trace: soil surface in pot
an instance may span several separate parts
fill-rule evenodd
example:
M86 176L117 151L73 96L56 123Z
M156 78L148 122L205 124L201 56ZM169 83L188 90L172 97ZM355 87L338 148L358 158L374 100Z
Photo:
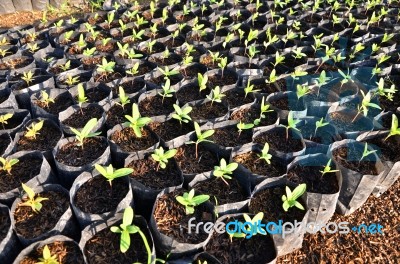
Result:
M374 161L363 160L360 162L362 156L362 152L352 148L344 147L340 147L333 150L332 154L336 162L348 169L358 172L363 175L378 175L377 167L375 166L376 162Z
M164 83L165 85L166 80L164 79L165 77L164 75L160 75L160 76L153 78L149 80L148 81L157 85L161 87ZM178 74L169 76L168 77L170 81L170 84L171 86L176 84L180 82L183 78L183 76L182 76Z
M10 174L4 170L0 170L0 192L3 193L7 192L16 188L21 187L21 182L26 182L38 175L40 171L43 160L39 158L25 158L23 159L19 159L19 162L17 164L13 165Z
M263 82L252 82L250 81L251 84L254 85L253 90L261 90L259 91L260 93L269 94L274 93L282 91L284 91L287 89L282 90L279 90L275 85ZM286 87L286 82L284 79L283 81L285 84L285 89ZM277 80L276 83L281 82L281 80Z
M199 143L198 150L198 156L196 159L196 153L195 144L188 145L184 145L176 149L178 150L174 158L177 162L183 173L189 174L196 173L196 174L206 172L213 170L215 166L219 165L219 158L213 153L204 148Z
M237 107L238 107L244 104L251 103L255 100L250 97L250 96L245 97L243 90L234 89L230 89L224 93L225 95L225 99L227 102L230 108L231 109Z
M256 105L258 106L244 107L242 108L237 110L232 113L229 119L232 120L242 121L242 123L246 123L246 124L255 122L254 121L254 120L260 118L260 106ZM278 117L276 112L275 111L271 111L271 112L264 113L265 118L262 118L259 124L259 126L267 126L276 123Z
M141 130L142 132L142 138L137 138L132 128L127 127L112 134L110 139L116 143L123 151L128 152L132 152L147 149L154 145L158 142L157 137L153 136L149 129L145 127Z
M104 57L86 57L88 58L84 58L81 60L83 65L83 69L86 70L94 70L97 66L97 64L101 64L102 58Z
M264 175L268 177L276 177L284 175L286 172L286 165L279 161L274 157L270 160L272 164L268 164L266 161L259 159L260 153L255 152L251 151L246 153L240 154L234 157L233 156L233 161L242 164L246 168L252 172L253 174Z
M220 117L222 117L227 114L228 110L222 103L218 103L214 102L212 105L211 102L205 102L207 103L196 105L194 105L192 111L190 115L194 121L199 120L214 119Z
M263 146L267 141L269 144L271 149L287 153L300 151L303 149L302 140L298 138L297 134L293 134L289 129L288 137L287 139L286 134L282 129L281 131L277 130L270 130L260 134L254 138L254 142L259 144Z
M119 87L120 86L122 86L126 94L131 94L139 92L140 90L144 88L145 84L145 81L141 78L135 78L135 79L124 82L118 85L114 86L113 90L113 94L119 94Z
M111 232L109 227L106 228L98 232L86 242L84 249L84 253L87 259L87 262L91 264L99 264L122 263L147 263L147 252L142 239L139 233L130 234L130 247L126 253L120 253L120 238L121 234ZM143 226L139 226L145 234L151 248L151 239L147 232L144 232ZM122 221L118 221L112 226L119 226ZM135 219L133 223L135 225Z
M51 124L47 123L47 125L45 121L43 126L38 135L36 135L36 139L34 138L30 138L23 136L20 139L17 143L17 151L28 150L34 150L45 151L52 150L56 145L62 135L61 131Z
M110 108L106 115L106 126L110 128L114 127L115 125L122 124L128 120L125 117L125 115L131 115L132 113L132 105L133 104L129 103L122 107L121 105L115 104Z
M322 131L321 128L317 129L316 134L315 131L315 125L313 124L307 124L298 128L300 129L300 130L302 134L303 138L317 143L322 144L328 145L335 141L335 138L329 133Z
M249 206L249 212L255 214L259 212L264 212L264 220L268 222L278 222L278 220L282 220L284 223L289 222L294 223L294 221L301 222L306 214L306 210L301 210L296 207L291 207L286 213L282 206L282 196L286 195L285 186L276 186L274 187L265 189L261 191L254 195L251 200ZM304 203L301 199L296 200L301 203L305 209L306 207Z
M82 253L78 245L77 245L71 241L57 241L46 245L49 249L52 256L56 255L56 258L59 264L67 264L71 263L78 264L84 264L84 261ZM39 259L43 257L43 252L44 246L37 248L28 254L19 264L36 264Z
M276 258L276 254L274 247L274 243L272 239L269 235L256 235L250 238L252 239L240 238L232 238L226 233L219 234L215 231L206 247L206 251L218 259L221 263L228 264L236 264L269 263ZM246 222L242 217L234 217L224 220L225 225L226 224L231 221L235 221Z
M98 119L102 117L103 112L101 108L97 106L93 105L89 105L86 107L84 107L80 109L75 110L75 112L69 116L66 120L62 121L62 124L68 126L75 128L83 128L89 120L93 118L97 118Z
M143 159L137 160L133 160L127 167L135 169L134 170L130 177L136 180L148 188L155 190L160 190L164 188L175 186L182 184L182 179L178 168L175 163L170 158L165 169L159 168L157 162L149 155Z
M182 75L187 78L196 78L198 75L198 73L204 74L206 71L200 67L196 65L192 65L194 66L189 66L185 68L179 70Z
M33 62L33 58L27 57L22 57L18 58L10 59L4 62L0 63L0 70L15 69L23 68L23 67L27 66Z
M377 154L382 161L390 161L394 163L400 161L400 152L399 154L400 146L400 137L398 136L392 136L385 140L386 136L387 135L378 136L367 140L368 144L372 144L378 147L379 147L379 152L378 150Z
M211 90L207 88L199 93L199 88L197 84L189 84L185 86L184 86L176 92L176 96L177 96L179 102L183 105L189 102L190 102L199 100L207 98L205 97L210 94Z
M361 115L355 120L353 121L355 114L351 113L352 114L346 114L346 112L342 113L343 112L333 112L329 114L331 119L332 125L333 125L337 127L339 131L344 131L348 132L355 131L362 131L364 128L362 124L359 124L358 119L362 117Z
M220 73L218 73L208 76L207 88L212 89L218 86L222 87L222 86L235 84L237 81L237 77L234 73L230 71L224 70L224 74L222 76L222 72Z
M396 110L399 106L398 102L400 102L400 92L397 92L393 94L393 100L389 100L385 97L381 96L379 96L379 105L381 106L382 110L396 112ZM390 85L386 86L384 87L390 87Z
M229 180L226 180L229 185L228 185L221 179L214 177L213 178L196 183L193 188L200 193L210 195L211 197L209 201L216 206L213 196L217 197L218 205L221 205L230 203L234 203L246 200L247 198L246 194L242 187L237 179L233 178Z
M77 167L92 163L94 161L102 155L108 146L107 142L105 138L97 137L88 138L84 139L83 146L78 146L78 141L74 140L73 142L69 142L59 148L58 152L55 157L58 162L66 165L71 166Z
M93 88L89 88L85 89L85 96L87 97L88 103L97 103L101 101L106 98L110 93L110 91L107 91L98 87L91 87ZM75 100L78 101L78 96L76 96Z
M251 129L243 130L239 135L239 132L236 126L237 125L233 126L229 126L215 129L213 134L210 139L211 140L215 143L224 147L235 147L243 145L252 142L252 139L253 133Z
M338 192L339 190L338 182L335 173L333 172L322 175L321 171L323 170L324 166L305 166L297 165L291 169L287 173L287 177L292 183L299 184L306 183L307 187L307 192L317 193L324 194L333 194Z
M163 100L162 96L158 95L154 96L149 96L145 98L139 102L139 111L142 115L143 116L153 116L166 115L171 113L174 112L173 104L177 103L176 102L176 98L172 97L167 98L167 97Z
M97 176L90 179L81 186L77 191L74 198L74 202L77 207L82 211L86 213L95 214L100 214L104 213L109 212L116 209L119 203L124 199L127 194L129 190L129 183L126 179L122 178L117 178L112 181L112 185L102 176Z
M155 132L158 136L166 142L183 135L185 135L195 130L191 123L184 123L180 124L178 120L172 118L167 121L163 122L153 122L149 124L150 129Z
M176 191L160 196L156 201L153 215L159 232L172 238L181 243L197 244L206 240L209 235L200 228L200 232L188 232L189 229L188 224L191 218L195 217L192 223L196 224L202 221L205 222L214 222L212 209L207 208L203 203L195 207L194 214L188 215L186 214L185 207L179 203L176 199L177 196L182 196L184 191Z
M2 242L4 240L8 233L11 223L9 214L8 210L5 210L5 208L1 208L0 213L0 242Z
M7 122L6 124L2 123L0 125L0 129L5 130L13 129L20 125L22 122L25 116L26 115L16 115L14 114L11 118L6 121ZM3 113L6 114L8 113Z
M74 104L74 102L72 98L69 93L59 94L55 99L54 97L54 103L51 103L47 106L42 102L38 100L35 101L35 104L39 107L43 109L47 112L56 116L61 112L65 110L70 106Z
M277 108L281 110L302 111L306 109L304 105L301 100L294 100L290 99L287 97L282 97L284 98L279 98L281 99L271 101L270 104Z
M59 220L62 215L66 212L69 206L69 196L65 193L54 191L44 191L38 194L43 198L48 198L48 200L42 201L42 208L38 213L34 212L30 206L25 206L17 205L14 213L13 213L15 221L15 229L17 233L28 239L32 239L36 237L53 229ZM21 201L24 202L28 200L27 197ZM38 195L34 196L37 197Z

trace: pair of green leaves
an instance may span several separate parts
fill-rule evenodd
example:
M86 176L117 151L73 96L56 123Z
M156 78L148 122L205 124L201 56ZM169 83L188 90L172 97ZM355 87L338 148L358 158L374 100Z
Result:
M184 196L177 196L176 199L178 202L184 206L185 206L186 214L189 215L194 213L194 207L195 207L209 200L210 196L208 195L201 195L195 196L195 190L193 189L188 193L186 192L182 195Z

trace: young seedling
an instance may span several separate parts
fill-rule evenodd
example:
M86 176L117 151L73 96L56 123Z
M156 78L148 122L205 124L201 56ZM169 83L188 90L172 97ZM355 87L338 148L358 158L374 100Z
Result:
M0 115L0 122L2 125L4 130L5 128L5 126L3 125L8 124L8 121L6 121L10 119L14 116L13 115L12 113L7 113L9 114Z
M66 72L65 71L69 70L71 65L71 61L69 60L64 64L59 65L59 67L62 71Z
M65 81L64 81L68 86L72 86L79 82L79 76L77 76L73 77L72 75L68 75Z
M368 143L365 143L363 152L362 156L359 161L359 163L364 159L370 155L378 151L376 150L368 150Z
M194 126L197 139L196 141L190 141L185 144L195 144L196 150L196 160L198 157L198 145L202 142L211 142L213 141L209 140L206 139L213 135L215 131L213 130L207 130L202 133L200 127L197 122L194 122Z
M97 71L102 74L114 73L114 68L116 63L113 61L108 62L106 58L104 57L103 56L102 63L97 65L98 66Z
M28 86L32 83L34 79L33 75L35 74L30 70L31 71L25 72L24 72L22 77L20 78L25 81Z
M70 127L71 131L75 134L76 139L78 142L78 144L77 145L82 147L83 150L84 144L84 140L88 138L97 136L101 134L101 132L97 132L91 133L92 129L93 130L97 123L97 119L95 118L93 118L89 120L81 131L78 131L77 129Z
M154 153L150 156L158 163L156 171L158 171L160 167L163 169L165 169L168 163L168 159L170 159L174 157L176 155L177 151L176 149L172 149L167 151L168 152L164 152L164 149L161 147L157 148L159 149L155 149Z
M186 192L182 195L184 196L177 196L176 199L181 205L185 206L186 214L189 215L194 213L195 207L209 200L210 196L208 195L199 195L195 196L195 190L193 189L188 193Z
M126 115L125 114L125 118L129 121L122 124L126 127L128 127L132 128L136 136L136 137L141 138L142 136L142 128L152 121L149 117L141 117L138 107L138 106L135 102L132 106L132 116Z
M315 126L316 127L314 133L314 137L316 136L317 132L318 129L323 127L330 124L328 123L330 122L324 122L324 118L322 117L320 120L316 121Z
M12 167L20 161L17 159L11 159L0 157L0 162L2 165L2 167L0 169L1 170L7 171L8 174L11 174Z
M84 56L88 57L92 56L95 52L96 51L96 47L94 47L90 49L90 48L85 49L83 53Z
M321 87L327 84L328 84L328 83L331 78L326 76L326 74L325 70L323 70L318 78L317 82L318 84L318 97L320 92Z
M248 80L247 85L244 89L245 94L245 98L247 98L247 95L250 93L258 92L261 90L259 89L254 89L254 85L252 83L251 85L249 81Z
M231 230L227 230L227 232L230 237L230 241L232 244L233 238L244 238L247 236L249 238L258 234L265 235L266 235L266 231L259 225L263 219L264 215L264 213L262 212L258 212L252 219L248 214L244 213L243 216L246 223L251 223L255 226L257 226L258 227L253 229L250 227L246 227L246 232L239 232Z
M32 123L30 127L27 127L27 132L25 133L25 137L30 138L36 139L36 135L38 135L40 130L42 129L44 122L44 120L40 120L42 121L36 123Z
M48 108L50 103L55 103L55 100L51 98L50 97L48 93L46 91L42 90L41 93L41 99L39 101L44 104L45 107Z
M329 159L329 160L325 166L324 167L323 171L320 171L322 175L322 177L326 174L328 173L339 172L339 170L332 170L331 165L332 159Z
M164 79L166 80L170 78L171 76L179 74L179 71L177 70L171 70L166 66L164 69L164 70L161 68L156 68L164 75Z
M141 231L139 227L133 224L134 215L134 211L131 207L127 207L124 211L123 215L122 222L119 227L117 226L113 226L110 228L111 232L121 234L120 241L120 250L122 253L126 253L130 247L131 241L130 235L133 234L138 233L141 237L145 246L147 253L147 264L151 264L151 250L145 234Z
M94 166L97 171L103 176L106 178L110 185L111 188L112 186L112 181L117 178L122 177L123 177L132 173L133 171L133 169L129 168L123 168L115 170L111 164L107 167L104 167L98 164L95 164Z
M119 96L120 102L115 103L119 105L123 108L123 109L126 104L130 103L130 100L128 96L126 96L125 92L122 86L119 86Z
M219 166L214 166L214 168L213 175L218 178L221 178L229 187L229 183L225 180L229 180L233 178L230 175L237 169L238 165L238 163L235 163L235 162L227 164L225 160L226 159L221 159L220 164Z
M203 76L201 73L198 73L198 79L199 93L207 88L208 76L206 75Z
M182 121L184 123L187 123L192 120L189 114L192 110L192 107L188 106L181 108L178 105L174 104L173 106L175 111L176 112L172 114L172 117L180 122L180 125L182 125Z
M254 120L254 122L253 122L255 126L259 125L261 121L261 119L266 117L264 113L273 112L273 110L268 108L270 108L270 106L269 104L265 104L265 101L264 96L261 101L260 110L260 114L259 118Z
M47 245L45 245L43 249L42 256L42 258L39 258L39 262L36 262L36 264L61 264L56 260L58 259L58 255L57 254L51 255L50 249L49 249Z
M363 90L359 90L362 94L363 98L361 103L358 107L358 111L356 115L353 119L352 122L354 122L360 113L363 112L363 114L365 117L367 116L369 111L369 107L376 108L376 109L380 109L382 108L378 105L374 103L371 103L372 98L371 91L369 91L366 95Z
M282 197L283 205L282 205L285 212L287 212L289 208L293 207L294 206L301 210L305 210L301 203L296 200L303 195L305 193L306 189L306 184L300 184L292 192L288 186L286 186L286 195L283 195Z
M290 128L298 131L300 130L296 127L297 125L300 121L301 120L298 120L294 119L293 114L293 112L291 111L289 111L288 118L288 124L289 125L285 126L286 130L286 140L288 140L289 132L289 130Z
M211 104L212 106L213 102L221 103L222 102L222 98L226 96L221 92L221 91L219 86L216 86L215 88L211 90L210 94L205 97L211 100Z
M221 69L222 71L221 78L224 78L224 71L227 65L227 62L228 58L226 57L222 58L221 58L218 64L218 65Z
M84 103L88 102L88 98L86 97L84 88L82 84L80 83L77 88L78 94L77 100L80 108L81 113L83 116L83 112L82 107L83 103Z
M161 96L162 96L162 104L163 104L165 97L169 98L173 97L173 93L175 93L175 91L172 87L171 89L170 79L167 79L164 85L162 85L162 92L157 93Z
M131 69L127 70L126 71L127 74L130 75L134 76L135 75L139 73L138 68L139 70L139 62L138 62L136 63L135 63Z
M268 153L269 151L269 145L267 141L264 145L263 150L262 148L261 154L258 155L258 156L260 160L264 160L267 164L271 164L271 161L272 155Z
M242 131L245 130L251 129L255 126L254 125L253 123L248 123L250 124L243 123L240 121L237 125L238 130L239 134L239 138L240 136Z
M343 77L343 80L341 80L341 87L346 83L347 83L352 80L352 78L349 72L349 69L347 74L345 74L342 70L338 69L339 74Z
M392 121L390 130L389 135L385 138L385 142L389 137L393 136L400 135L400 129L398 127L398 119L396 115L394 114L392 114Z
M23 183L22 182L22 187L25 192L26 192L28 196L28 200L26 202L22 202L18 205L22 206L26 206L31 207L32 211L36 213L40 212L40 211L42 207L42 201L48 200L48 198L39 197L35 198L36 195L32 189Z
M297 84L296 89L296 94L298 99L299 99L304 96L312 92L312 89L306 85L303 85Z
M393 93L394 95L397 91L394 84L392 84L390 88L385 88L384 78L380 78L379 82L377 83L378 85L377 90L377 94L380 96L385 97L389 100L392 101L393 99Z

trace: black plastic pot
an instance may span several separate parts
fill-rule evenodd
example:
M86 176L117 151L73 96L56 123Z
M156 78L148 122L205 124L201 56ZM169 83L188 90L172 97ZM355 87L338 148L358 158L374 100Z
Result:
M132 206L133 208L133 197L132 188L128 177L123 178L124 182L129 186L128 194L123 198L115 209L111 211L100 214L93 214L82 211L75 203L75 197L79 189L85 184L92 179L96 177L104 177L96 171L92 171L91 173L87 172L84 172L77 177L74 182L70 190L70 203L73 211L80 225L81 229L83 229L88 225L96 221L103 220L111 217L115 215L115 213L120 211L127 207Z
M348 149L353 149L362 155L364 147L364 144L351 139L345 139L331 144L328 153L327 152L328 157L335 161L338 169L341 171L343 180L338 200L336 211L341 214L348 215L352 213L362 206L368 198L382 177L384 172L385 167L379 158L375 152L364 159L364 160L376 163L374 166L378 174L376 175L364 175L358 172L343 166L333 155L334 150L341 147L345 147ZM355 161L361 157L347 157L347 161ZM371 150L371 145L368 149Z
M1 149L0 156L5 157L9 155L13 152L15 143L14 141L8 133L4 133L0 134Z
M18 239L13 230L10 219L8 219L9 223L8 231L7 231L6 235L0 242L0 259L1 263L7 264L11 264L16 256L17 256L21 248L21 246ZM9 209L7 206L0 204L0 213L2 216L7 215L7 219L9 216Z
M110 103L113 96L112 89L108 86L103 83L99 83L87 82L82 84L83 87L85 91L85 96L89 97L88 98L88 103L96 103L102 107L103 107L105 111L107 111ZM71 94L73 98L77 98L78 94L78 86L75 86L68 90ZM91 93L92 97L94 97L95 98L90 98L87 93ZM98 97L99 94L103 95L103 98Z
M11 89L7 87L4 87L4 88L0 90L0 98L5 98L3 102L0 103L0 108L2 109L7 108L14 109L18 109L18 104L15 97L14 93L12 93Z
M61 148L68 143L75 142L75 137L70 137L61 139L53 150L53 154L56 166L58 173L58 177L60 182L66 189L70 189L74 181L82 172L87 171L92 171L94 164L104 165L109 165L111 161L110 148L109 144L106 138L102 137L96 137L107 142L107 147L103 153L98 157L88 164L81 166L71 166L61 163L57 159L57 154Z
M69 237L77 239L78 238L79 230L71 208L69 204L67 209L60 218L56 224L52 229L45 232L36 237L29 238L25 237L19 233L16 228L16 223L14 218L14 214L18 204L21 203L21 198L17 198L12 205L10 213L12 225L22 245L27 246L33 243L41 240L46 239L55 235L65 235ZM68 191L59 185L55 184L45 184L47 185L38 186L33 188L34 192L38 194L50 191L62 193L69 197ZM44 201L42 206L46 206L45 201ZM23 198L27 197L26 193Z

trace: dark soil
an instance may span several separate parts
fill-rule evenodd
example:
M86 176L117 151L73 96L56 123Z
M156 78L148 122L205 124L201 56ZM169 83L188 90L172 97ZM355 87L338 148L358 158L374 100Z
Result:
M40 170L43 160L38 158L34 159L32 158L28 159L24 158L19 160L19 162L12 167L10 174L3 170L0 170L0 192L5 193L16 188L21 187L21 183L25 183L40 173Z
M92 238L88 240L84 248L84 253L87 259L87 262L93 264L127 263L147 263L147 252L142 239L139 233L130 234L131 245L126 253L120 253L120 238L121 234L111 232L109 227L106 228L96 233ZM143 233L144 232L151 249L152 246L151 239L148 233L145 231L144 227L139 225ZM112 226L119 226L122 221L119 221Z
M165 84L166 80L163 78L165 77L164 75L160 75L160 76L153 78L149 80L148 81L157 85L161 87L161 86ZM173 75L168 77L170 81L170 84L171 86L176 84L180 82L183 78L182 76L177 74L178 75Z
M97 87L93 87L91 88L85 89L85 96L87 97L88 101L88 103L97 103L105 99L110 94L110 90L101 89L98 85ZM78 97L77 95L76 99L77 101L77 97Z
M363 154L355 149L350 149L347 147L340 147L336 149L334 149L332 154L335 160L335 162L339 163L346 168L354 171L358 172L363 175L378 175L378 172L375 166L376 162L373 161L363 160L359 162Z
M27 239L31 239L36 237L40 235L53 229L59 220L61 216L65 213L69 206L69 198L67 194L61 192L49 191L44 191L38 195L43 198L47 198L49 199L41 202L43 206L39 213L35 213L30 206L23 206L17 205L14 213L15 225L16 232L17 232ZM23 199L23 203L28 199Z
M17 143L17 151L28 150L34 150L45 151L52 150L56 145L63 133L56 127L52 125L46 124L46 120L43 126L38 135L36 135L36 139L34 138L28 138L23 135Z
M219 157L207 150L202 147L200 142L198 149L198 160L196 157L195 144L186 145L180 146L182 147L177 148L178 151L175 156L175 160L177 161L178 165L185 174L197 174L213 170L215 166L219 165Z
M84 165L89 164L94 161L102 155L108 146L107 142L104 138L100 137L94 137L90 138L84 139L83 146L79 146L77 141L67 143L61 147L55 157L56 160L61 163L70 166L79 167Z
M198 192L203 194L207 194L211 196L210 201L212 204L216 205L215 200L213 196L217 199L218 205L222 205L230 203L234 203L246 200L247 196L244 190L237 179L234 178L225 180L230 184L228 186L222 179L213 177L213 178L196 183L193 187Z
M83 255L78 245L75 244L71 241L56 241L47 245L49 249L52 256L57 255L57 261L61 264L67 264L71 263L82 264L84 263ZM38 259L43 257L43 252L44 246L37 248L22 260L19 264L36 264L38 261Z
M163 101L162 96L158 95L154 95L156 96L149 96L145 98L139 102L139 112L144 116L152 116L167 115L173 112L174 112L173 104L177 103L176 102L176 98L172 97L165 97Z
M165 66L172 65L179 62L180 60L180 58L173 56L171 56L167 58L159 57L151 57L150 56L149 61L157 64L160 66Z
M251 103L255 100L249 96L245 97L243 90L234 89L230 89L224 93L225 95L225 100L227 101L230 108L231 109L237 107L238 107L244 104Z
M118 94L119 86L121 86L123 87L126 94L133 94L138 92L145 87L145 81L141 78L136 78L132 80L124 82L113 88L113 92L114 94ZM139 68L138 70L140 71Z
M244 130L239 134L239 132L236 126L227 126L229 127L218 128L213 131L215 131L211 138L209 139L211 140L215 143L224 147L237 147L243 145L252 141L252 135L253 137L252 129Z
M287 153L291 152L295 152L299 151L303 149L302 140L299 138L295 138L290 130L289 129L288 138L286 138L286 133L282 130L283 131L276 130L272 130L274 131L269 131L259 134L255 139L254 137L254 142L259 144L263 146L267 141L269 144L271 149Z
M232 72L225 70L224 71L223 76L222 73L217 73L208 77L207 87L210 89L212 89L217 86L219 86L221 87L225 85L231 85L236 83L237 81L237 76L235 76Z
M228 113L228 109L222 103L218 103L214 102L212 105L210 100L209 102L207 102L202 104L194 105L192 111L190 115L193 121L204 120L209 120L214 119L220 117L222 117Z
M63 125L68 126L75 128L83 128L89 120L93 118L97 118L98 119L102 117L103 111L101 108L95 105L90 105L77 110L66 119L62 122Z
M198 244L206 240L208 235L202 228L198 234L193 230L189 233L188 223L190 218L195 217L195 219L191 224L196 224L201 221L206 222L214 221L213 213L203 204L196 206L194 214L186 216L185 207L176 201L176 196L182 196L184 191L175 191L170 193L162 195L156 200L154 212L153 214L158 230L163 234L173 238L180 243Z
M282 196L286 195L285 186L275 186L277 187L268 188L261 191L254 195L250 202L249 207L249 212L255 214L259 212L264 212L264 220L267 222L273 222L277 223L281 219L283 223L288 222L294 223L294 220L297 220L297 222L301 222L306 212L295 207L291 207L287 212L284 211L282 205ZM301 203L305 209L306 208L305 203L299 198L297 201Z
M259 158L260 153L255 152L251 151L251 152L244 153L233 157L233 161L241 164L253 173L258 175L262 175L268 177L276 177L284 175L286 172L286 165L274 158L271 159L271 164L269 164L265 161L260 159Z
M105 74L103 73L92 76L96 83L97 82L108 83L121 78L125 76L118 72L112 72L114 73Z
M131 152L148 149L149 148L157 143L157 138L152 135L150 131L146 128L142 129L142 138L137 138L132 128L127 127L119 131L117 131L109 138L116 143L123 151L127 152Z
M301 100L291 99L290 99L287 97L283 97L277 100L270 101L270 104L275 107L281 110L304 111L302 110L305 110L305 107Z
M24 67L29 65L33 60L33 58L28 57L24 57L22 58L18 58L10 59L4 62L0 63L0 70L15 69L23 68Z
M227 233L219 234L215 232L206 246L206 251L218 259L221 263L228 264L234 264L238 263L242 264L265 263L270 263L276 256L274 248L274 243L272 239L269 235L256 235L250 238L252 239L240 238L232 238L232 241ZM243 217L233 218L229 218L224 221L226 224L231 221L236 221L244 222Z
M398 161L400 161L400 156L398 150L400 149L400 145L399 136L392 136L385 140L386 136L387 135L378 136L374 138L370 139L367 140L368 144L372 144L380 148L378 152L376 152L379 157L383 162L386 161L390 161L394 163Z
M97 66L97 64L100 64L102 60L103 57L87 57L82 59L83 69L86 70L94 70Z
M10 218L8 211L4 208L1 208L0 213L0 241L3 241L7 235L9 231L11 223Z
M123 109L123 107L117 104L115 104L111 107L107 113L106 118L106 126L110 128L111 128L118 124L122 124L128 120L125 117L125 115L131 115L132 113L132 102L128 104L126 104Z
M324 194L333 194L339 191L338 181L335 173L326 173L323 177L321 172L325 166L305 166L297 165L291 169L287 173L287 177L292 183L299 184L306 183L307 187L307 192L317 193ZM331 170L335 169L333 166Z
M166 142L183 135L185 135L193 131L194 131L194 126L190 123L184 123L180 124L178 120L174 119L170 119L170 120L163 122L153 122L149 124L150 129L155 132L158 136Z
M7 122L6 124L2 123L0 125L0 129L5 130L13 129L20 125L21 125L22 122L25 116L23 115L16 115L14 114L11 118L6 121ZM3 113L6 114L8 113Z
M190 102L207 98L205 97L210 94L211 90L207 88L200 93L197 84L187 84L189 85L183 87L176 92L176 95L181 105L182 104L183 105L189 102Z
M352 114L348 114L339 112L333 112L329 114L331 119L332 124L337 127L339 131L344 131L348 132L355 131L363 131L365 128L362 123L358 122L359 120L362 116L361 114L353 121L355 114L351 113Z
M180 70L180 73L187 78L195 78L199 75L197 74L200 73L204 75L205 71L201 68L196 66L197 65L192 65L194 66L189 66Z
M232 120L237 120L247 124L249 123L253 123L256 118L257 120L260 116L260 107L258 106L256 106L248 107L239 109L233 112L231 115L229 119ZM276 112L274 111L270 112L264 113L265 117L261 119L259 126L267 126L276 123L278 117Z
M133 160L127 167L135 169L134 170L130 177L136 180L141 183L148 188L155 190L160 190L168 187L177 186L183 183L181 179L179 170L173 160L169 159L166 169L158 168L158 163L152 159L153 158L149 155L143 159L139 160Z
M81 186L77 191L74 198L74 202L77 207L82 211L86 213L95 214L100 214L104 213L109 212L116 209L119 203L124 199L127 194L129 190L128 184L130 183L123 178L117 178L112 181L110 185L106 178L101 175L90 179Z
M70 106L74 104L74 102L70 94L66 93L58 95L55 99L54 97L54 103L49 103L48 107L45 106L45 104L38 100L35 101L35 104L39 107L43 109L47 112L54 115L58 115L61 112L65 110Z

